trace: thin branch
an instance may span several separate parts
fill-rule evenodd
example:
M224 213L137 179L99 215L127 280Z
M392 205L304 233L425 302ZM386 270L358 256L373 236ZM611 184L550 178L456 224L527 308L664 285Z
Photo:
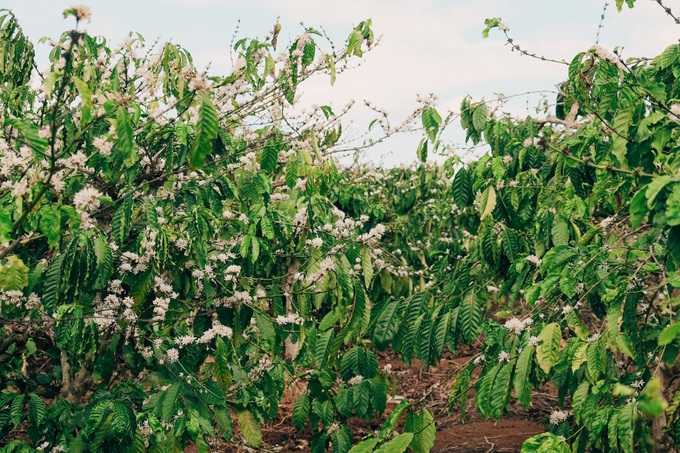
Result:
M569 63L564 60L559 60L539 55L535 53L530 52L522 48L517 44L514 41L508 34L507 30L503 30L507 40L506 44L511 46L513 51L517 51L521 54L543 61L554 62L554 63L563 64L569 66Z
M597 31L596 36L595 44L598 45L599 43L600 35L601 31L603 28L603 24L605 19L605 15L607 8L610 4L606 2L604 4Z
M663 9L664 9L665 13L675 21L675 23L680 25L680 18L672 13L671 9L665 5L662 1L663 0L653 0Z

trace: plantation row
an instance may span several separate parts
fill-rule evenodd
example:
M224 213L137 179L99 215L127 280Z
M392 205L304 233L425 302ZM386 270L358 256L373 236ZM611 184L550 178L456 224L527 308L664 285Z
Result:
M485 102L465 98L458 114L440 117L433 97L424 99L404 125L393 129L383 116L376 122L382 140L418 124L424 134L416 153L422 162L409 168L339 167L332 155L349 146L342 134L342 112L325 105L293 113L297 87L314 74L325 73L331 82L375 44L370 20L358 24L342 49L323 50L324 35L310 28L277 53L278 24L265 40L238 40L234 71L224 78L197 72L186 49L170 43L150 48L135 34L118 47L77 30L91 13L83 6L64 11L77 25L52 44L49 70L36 72L33 47L9 10L0 15L0 439L4 451L182 451L189 444L204 452L223 444L261 446L263 425L277 417L283 395L293 393L292 423L310 434L312 452L429 452L434 444L436 419L422 401L404 401L386 411L398 377L379 365L376 351L390 349L408 364L437 365L445 352L470 344L477 353L451 380L450 405L464 414L470 397L482 418L500 419L514 403L529 409L535 392L553 386L559 396L544 433L526 441L522 451L651 451L665 444L680 446L677 371L680 325L674 321L680 285L680 45L672 44L658 57L623 60L598 45L576 55L568 66L568 80L561 84L556 107L543 117L521 119L490 113ZM441 165L426 164L427 155L445 149L444 133L456 120L462 125L471 144L487 143L490 152L465 167L454 156ZM347 423L353 418L384 419L381 430L358 441ZM486 31L508 28L497 18L486 20Z

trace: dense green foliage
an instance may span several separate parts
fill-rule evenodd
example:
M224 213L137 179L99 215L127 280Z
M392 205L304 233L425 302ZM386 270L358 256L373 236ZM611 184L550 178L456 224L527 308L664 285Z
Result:
M435 440L434 414L420 402L404 401L385 414L397 377L380 367L376 350L391 348L407 363L438 364L446 349L455 353L461 344L479 346L479 353L451 379L450 405L465 412L473 388L476 410L485 418L499 419L515 403L529 409L534 392L551 386L558 390L558 404L547 423L549 431L526 441L522 451L648 451L664 437L680 447L680 394L674 381L680 344L680 325L675 319L680 283L680 45L672 44L657 58L625 60L597 46L573 57L553 109L542 118L519 119L489 112L486 102L464 99L458 116L471 144L486 143L490 152L467 166L452 157L441 165L426 164L429 154L444 150L442 135L455 117L442 118L430 98L413 114L422 122L423 138L415 153L423 163L409 168L381 169L358 165L343 169L330 157L342 141L341 116L326 105L295 116L291 109L298 85L314 73L326 72L332 83L351 57L359 57L374 44L369 20L353 29L342 52L323 53L316 43L323 36L310 28L275 56L279 25L265 41L243 40L236 43L237 62L231 75L217 78L196 72L189 53L173 43L146 50L137 35L113 50L105 40L73 30L53 44L50 70L38 76L33 67L33 48L8 10L0 17L0 311L0 438L17 437L3 451L181 451L188 443L208 452L215 437L256 447L262 443L261 424L276 417L285 391L296 397L290 419L297 428L310 431L312 451L359 452L428 452ZM386 416L381 429L357 444L346 420ZM79 7L64 12L81 22L89 12ZM497 18L486 20L485 35L504 24Z

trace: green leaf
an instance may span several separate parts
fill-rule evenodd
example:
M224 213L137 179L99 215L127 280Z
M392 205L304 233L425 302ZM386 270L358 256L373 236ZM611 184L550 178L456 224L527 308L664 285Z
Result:
M124 199L122 203L115 213L111 221L111 234L115 242L118 246L122 246L126 241L131 229L132 224L133 206L133 199L131 195Z
M221 337L216 337L216 351L214 359L214 372L216 381L221 389L226 392L229 390L232 380L232 372L229 365L227 346Z
M375 447L380 441L380 439L375 438L371 438L363 441L351 448L348 453L372 453Z
M294 404L292 414L292 418L293 424L298 430L302 430L306 425L309 414L311 407L310 397L306 394L301 394L297 399Z
M489 185L482 195L480 202L480 209L479 207L480 215L480 220L482 220L493 212L495 208L496 204L496 192L493 186Z
M380 439L385 438L391 434L397 426L399 420L403 414L411 405L408 401L402 400L393 410L387 418L383 424L380 430L379 435Z
M189 155L189 162L192 168L199 168L203 167L206 157L212 152L212 141L217 138L219 127L219 122L218 113L207 94L202 96L198 114L198 119L195 130L196 134L193 146Z
M285 176L286 184L290 189L294 188L297 182L298 176L298 161L291 159L287 162L286 167Z
M402 453L406 451L413 439L414 435L413 433L403 433L390 441L386 443L381 445L374 453Z
M175 382L163 393L162 402L162 417L168 422L173 421L179 407L179 402L178 397L180 393L182 386L182 382Z
M590 374L595 380L599 379L600 375L604 370L606 357L607 356L603 357L604 350L600 347L600 341L598 340L589 344L586 351L587 363L587 367Z
M399 310L399 301L394 299L387 302L379 313L376 322L372 337L378 347L385 347L391 342L399 329L399 318L401 310Z
M514 387L517 400L523 407L527 411L531 401L531 384L529 378L533 363L535 348L534 346L526 346L519 355L516 364L514 379Z
M427 161L428 153L428 142L424 137L419 143L417 149L417 153L416 153L419 160L424 163Z
M636 229L642 222L649 211L647 204L647 197L646 192L647 188L645 186L635 194L630 203L629 209L631 226Z
M527 439L521 447L521 453L571 453L571 450L563 437L550 433L542 433Z
M482 36L484 39L488 38L490 30L497 27L501 24L502 19L499 17L495 17L497 18L489 18L485 19L485 23L486 27L485 28L482 32Z
M254 264L257 260L259 256L260 248L260 244L258 238L252 235L251 240L251 263L253 263Z
M417 453L429 453L434 446L436 431L434 417L431 411L426 408L416 412L410 412L407 417L404 427L405 431L413 433L414 437L410 445L411 450Z
M24 142L33 150L42 157L43 154L47 149L49 145L48 140L40 137L38 127L29 120L12 118L6 120L6 125L16 128L17 131L21 136Z
M0 208L0 243L7 243L11 241L11 233L13 229L13 224L10 213L4 208Z
M675 340L680 334L680 322L676 322L667 326L661 333L659 336L658 341L659 346L665 346L669 344Z
M503 365L501 369L498 372L494 380L490 396L490 405L491 411L490 415L495 419L499 419L505 410L509 400L512 374L514 369L514 363L510 362Z
M124 161L131 164L132 153L134 144L133 129L129 119L128 113L125 107L122 106L117 109L116 126L116 133L118 140L118 149Z
M46 413L46 407L43 399L39 396L34 393L29 393L30 403L28 416L28 420L30 424L36 427L42 424L45 419Z
M551 323L544 326L538 337L540 343L537 347L536 351L537 361L542 370L548 374L557 360L559 353L559 347L561 339L561 329L557 323Z
M330 74L330 82L331 86L333 86L335 82L336 78L336 68L335 61L332 55L328 54L326 56L326 60Z
M566 220L563 216L559 215L554 218L552 229L551 232L553 244L556 246L568 245L569 239L569 229L568 224Z
M452 185L452 195L455 203L459 209L463 209L468 206L468 204L471 198L471 192L470 185L471 187L469 172L464 168L460 168L456 173Z
M61 229L61 214L60 210L52 206L45 206L40 212L40 218L39 225L40 229L48 240L48 244L50 248L53 248L59 244Z
M237 416L241 430L247 442L255 448L259 448L262 441L262 434L257 422L251 412L246 410L237 412Z
M219 407L215 407L213 411L215 421L218 427L223 438L228 442L232 439L233 435L233 425L232 418L230 413L227 409Z
M435 108L430 107L426 107L423 111L421 115L422 122L423 128L426 134L431 142L435 142L442 121L441 117ZM425 161L421 159L423 162Z
M19 425L23 419L25 394L18 394L13 400L10 409L10 416L15 428Z
M329 359L332 360L329 356L329 352L331 348L333 341L335 330L331 328L322 334L317 340L314 356L317 366L321 366L325 364Z
M635 421L636 403L632 402L623 407L619 412L617 429L619 442L621 448L624 453L633 453L635 442L634 438L635 426Z
M667 175L663 175L656 178L650 183L648 185L645 192L647 200L647 205L648 209L652 209L654 205L657 195L664 189L666 185L670 183L673 177Z
M500 362L485 373L477 382L476 387L477 392L475 396L475 401L478 412L484 419L488 418L491 414L492 409L491 406L492 388L497 375L501 367Z
M272 241L275 237L275 231L272 222L269 218L265 217L263 217L260 221L260 226L262 233L262 235L266 238Z
M268 144L270 145L265 146L262 152L261 163L261 168L268 172L272 172L276 167L278 160L278 148L272 144Z
M578 421L583 418L583 407L586 400L589 394L590 388L590 384L587 380L583 380L579 385L576 390L573 394L572 402L572 406L576 420Z
M28 285L28 280L29 268L25 265L21 259L15 256L8 256L6 264L0 266L0 289L7 291L16 290L21 290Z
M672 188L671 193L666 202L666 210L665 214L667 224L673 226L680 225L680 183L675 183Z
M361 265L363 270L364 282L367 288L370 288L372 280L374 275L374 271L369 248L364 246L361 253Z
M460 325L464 338L470 343L477 338L483 315L481 306L478 301L474 289L469 292L469 293L461 302L459 314Z
M92 105L91 101L92 95L91 91L88 85L82 80L75 77L72 79L77 88L81 103L80 107L81 111L81 125L88 123L92 120L92 115L91 113Z
M483 131L486 125L487 119L487 107L484 102L480 102L474 109L472 116L472 124L474 128L478 131Z

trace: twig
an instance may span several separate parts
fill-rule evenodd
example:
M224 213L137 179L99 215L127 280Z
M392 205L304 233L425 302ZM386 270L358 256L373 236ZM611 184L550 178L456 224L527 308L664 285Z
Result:
M679 18L673 14L670 8L665 5L662 1L663 0L654 0L657 4L663 8L667 15L671 17L675 22L676 24L680 24L680 18Z
M491 446L487 451L487 453L491 453L495 447L495 444L489 441L488 437L486 435L485 438L486 443L491 445Z
M603 28L603 23L605 19L605 15L607 8L609 5L609 3L605 2L604 5L601 16L597 31L596 36L595 44L598 45L601 31Z
M564 60L558 60L539 55L528 51L522 48L517 44L516 44L512 38L508 35L507 30L503 30L506 37L507 43L512 49L517 51L521 54L544 61L552 62L562 64L569 66L569 63Z

